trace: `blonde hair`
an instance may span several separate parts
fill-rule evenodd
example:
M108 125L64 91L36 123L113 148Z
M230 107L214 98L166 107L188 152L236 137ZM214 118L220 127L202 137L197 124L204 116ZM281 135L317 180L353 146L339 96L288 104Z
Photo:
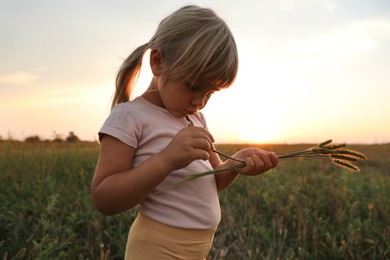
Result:
M119 103L125 102L130 99L131 91L135 83L141 67L143 56L147 49L151 49L158 48L162 50L164 59L162 72L170 78L176 79L182 82L187 81L193 83L200 78L207 80L216 87L221 88L228 87L234 82L238 68L238 57L237 50L234 38L230 30L224 21L215 14L215 12L209 9L191 5L182 7L161 21L156 32L149 42L140 46L131 53L124 61L118 72L116 80L116 89L112 103L112 107Z

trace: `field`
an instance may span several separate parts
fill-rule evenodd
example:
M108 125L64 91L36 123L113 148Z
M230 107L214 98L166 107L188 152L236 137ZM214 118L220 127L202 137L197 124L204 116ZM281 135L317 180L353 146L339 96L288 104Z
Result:
M220 193L222 218L208 259L390 259L390 145L360 145L350 147L368 155L369 160L359 163L361 173L353 173L333 165L328 160L299 158L281 160L278 168L257 177L242 177L232 186ZM98 154L98 143L23 143L1 142L0 147L0 258L8 259L122 259L128 230L136 213L132 211L110 217L103 216L94 209L90 199L90 184ZM265 145L261 148L275 151L280 154L306 149L309 145ZM216 148L229 154L245 146L233 145L220 145Z

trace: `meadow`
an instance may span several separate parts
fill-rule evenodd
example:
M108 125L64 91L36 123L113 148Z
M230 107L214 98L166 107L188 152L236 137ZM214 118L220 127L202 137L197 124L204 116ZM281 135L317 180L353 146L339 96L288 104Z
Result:
M390 145L358 145L350 147L366 154L370 160L359 163L361 173L353 173L333 165L328 160L303 158L283 159L276 169L256 177L240 177L235 184L220 193L222 220L216 234L208 259L390 259ZM136 213L132 210L112 217L103 216L95 209L90 198L90 184L98 155L98 143L23 143L2 141L0 145L0 258L5 259L122 259L128 231ZM309 145L262 145L261 148L276 151L279 155L306 149ZM218 150L230 154L247 145L217 145Z

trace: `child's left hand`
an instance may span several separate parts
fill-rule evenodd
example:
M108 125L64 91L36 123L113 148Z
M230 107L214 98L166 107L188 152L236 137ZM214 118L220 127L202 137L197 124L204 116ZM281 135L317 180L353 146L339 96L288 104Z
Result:
M240 159L244 161L246 165L245 167L235 169L236 172L243 175L247 175L252 176L261 174L277 166L278 164L278 160L277 156L274 152L270 152L266 151L256 148L247 148L239 151L232 156L235 158ZM231 160L232 164L236 164L237 163Z

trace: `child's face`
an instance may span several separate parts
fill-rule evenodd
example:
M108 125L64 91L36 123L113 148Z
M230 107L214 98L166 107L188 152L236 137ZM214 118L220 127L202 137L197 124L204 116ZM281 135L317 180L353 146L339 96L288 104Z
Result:
M210 96L215 92L220 90L205 80L200 80L195 83L192 86L190 82L181 82L177 80L168 79L161 82L160 83L158 88L163 105L170 113L176 117L183 117L192 114L206 106Z

